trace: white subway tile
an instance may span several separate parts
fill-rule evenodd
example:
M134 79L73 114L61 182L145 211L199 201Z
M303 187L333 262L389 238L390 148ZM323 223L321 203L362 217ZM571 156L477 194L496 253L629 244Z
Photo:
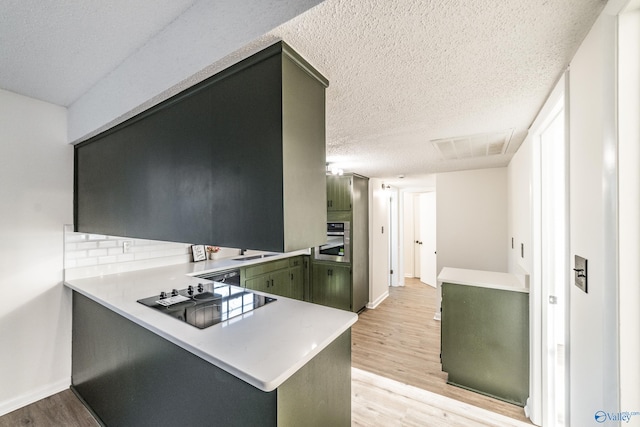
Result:
M135 260L144 260L149 259L156 258L160 255L158 253L154 252L139 252L141 253L136 253L134 254L135 258Z
M77 249L93 249L97 248L97 242L85 242L83 243L78 243L77 245Z
M102 241L99 241L98 243L98 247L101 248L110 248L115 247L117 246L117 242L112 240L106 240Z
M64 264L64 268L66 269L71 268L75 268L77 265L77 263L75 259L68 259L70 260L65 260Z
M64 247L65 251L66 252L73 251L77 249L77 244L75 243L65 243Z
M123 253L123 251L122 247L114 247L112 248L108 248L108 255L118 255Z
M98 258L98 264L105 264L116 263L117 261L117 257L115 256L103 256Z
M128 254L122 254L117 256L117 262L125 262L134 261L135 259L135 255L131 253L126 253Z
M84 241L86 240L86 236L85 234L75 233L69 233L65 235L65 241L68 242L79 242Z
M106 236L105 235L95 234L89 234L88 236L88 240L92 241L101 240L105 240L106 238Z
M96 257L107 256L108 254L108 250L106 249L94 249L88 251L88 256L91 257Z
M87 251L70 251L65 253L65 258L69 260L70 259L86 258L87 256Z
M92 266L97 264L97 258L85 258L83 259L79 259L76 261L76 265L77 267L81 267Z

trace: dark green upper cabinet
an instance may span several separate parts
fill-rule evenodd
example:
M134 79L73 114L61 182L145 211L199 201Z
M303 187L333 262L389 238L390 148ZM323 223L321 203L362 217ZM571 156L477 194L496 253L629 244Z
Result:
M283 42L279 42L113 128L75 146L75 182L74 203L76 231L149 239L197 243L283 252L312 247L324 242L326 229L325 138L325 90L328 82L304 60Z

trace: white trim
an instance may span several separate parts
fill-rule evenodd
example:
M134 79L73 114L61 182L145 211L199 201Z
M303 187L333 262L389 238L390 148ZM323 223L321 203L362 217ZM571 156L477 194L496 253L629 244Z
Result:
M368 303L366 307L369 309L374 309L378 307L389 295L389 291L388 290L384 293L373 302Z
M68 378L45 386L38 389L36 389L7 401L0 403L0 416L2 416L16 410L63 391L70 387L70 379Z

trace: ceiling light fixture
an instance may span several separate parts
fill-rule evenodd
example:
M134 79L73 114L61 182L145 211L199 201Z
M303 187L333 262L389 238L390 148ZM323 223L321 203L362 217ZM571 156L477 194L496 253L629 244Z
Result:
M340 176L344 174L344 171L336 166L329 163L327 163L326 166L326 170L327 174L335 175L339 175Z

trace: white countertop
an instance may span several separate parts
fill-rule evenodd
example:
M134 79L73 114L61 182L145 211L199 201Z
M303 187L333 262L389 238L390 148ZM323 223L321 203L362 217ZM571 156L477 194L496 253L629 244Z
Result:
M136 300L176 288L180 289L205 281L188 275L229 269L289 257L297 253L289 253L246 262L240 262L227 259L222 260L183 264L89 278L65 281L66 286L80 293L239 378L266 392L274 390L357 321L357 314L349 312L278 296L276 301L252 311L202 330L141 304Z
M447 283L464 285L519 292L529 293L529 275L518 275L507 273L444 267L438 276L438 281L442 283Z

